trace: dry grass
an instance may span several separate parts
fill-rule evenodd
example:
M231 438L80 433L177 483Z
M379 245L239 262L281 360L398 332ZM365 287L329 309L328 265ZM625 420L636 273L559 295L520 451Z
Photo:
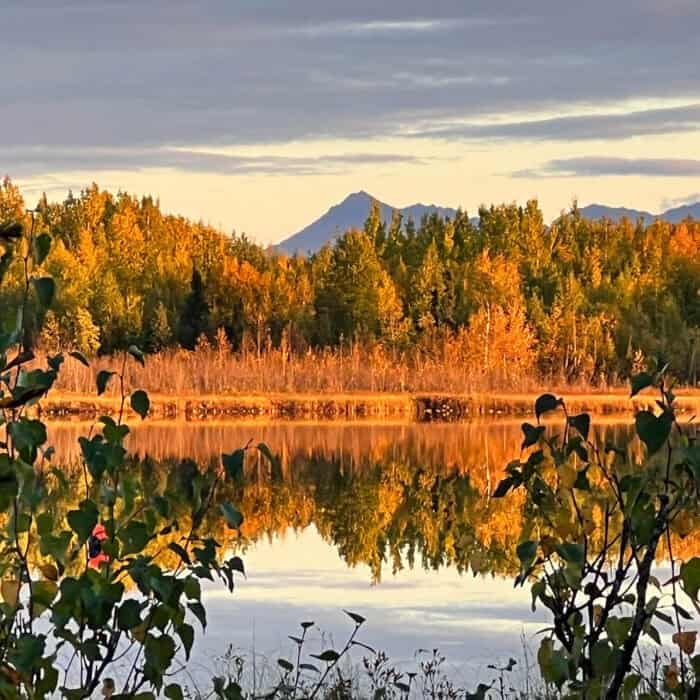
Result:
M631 401L626 386L567 385L560 381L538 381L533 371L511 376L498 372L485 375L458 357L451 346L443 345L440 352L415 351L410 354L393 353L380 346L365 349L357 344L344 351L328 350L293 354L274 348L260 354L253 352L232 353L230 348L201 345L196 351L172 350L148 356L145 368L130 360L126 365L128 387L148 390L154 419L248 418L343 419L401 420L462 418L488 415L531 414L535 397L545 389L566 397L571 412L587 411L599 414L623 414L642 407L654 406L654 396L649 393ZM70 415L94 416L119 411L118 383L113 381L104 396L96 397L95 374L102 369L121 369L124 357L96 358L88 369L74 360L64 363L57 385L43 404L44 415L55 418ZM689 389L679 392L679 410L686 412L700 412L700 391Z
M474 395L482 394L531 395L544 387L562 394L594 394L625 393L622 385L601 384L595 387L585 382L569 385L557 378L544 379L538 376L532 367L514 367L505 363L486 373L480 370L479 363L471 360L458 343L445 342L428 349L416 349L403 353L380 346L364 347L358 344L342 349L310 350L304 353L291 353L284 349L272 348L260 353L244 351L234 353L227 347L200 346L196 351L170 350L148 356L145 370L132 361L127 364L129 384L167 396L303 394L335 395L364 393L371 394L425 394ZM89 369L74 362L64 364L57 386L58 391L76 394L94 394L96 372L101 369L117 369L121 363L120 357L103 357L93 361ZM117 392L114 385L107 393Z

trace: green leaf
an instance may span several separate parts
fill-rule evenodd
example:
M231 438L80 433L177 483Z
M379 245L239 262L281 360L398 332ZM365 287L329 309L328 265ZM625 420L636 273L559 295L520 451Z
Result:
M540 668L543 678L546 682L555 684L560 689L569 676L568 669L568 661L563 651L554 649L552 639L543 639L540 646L537 657Z
M145 360L143 351L135 345L130 345L127 351L141 366L145 366Z
M541 416L545 413L550 412L562 405L562 400L557 398L553 395L548 393L539 396L535 402L535 412L538 423Z
M184 696L181 687L177 684L172 683L164 687L164 696L170 700L184 700Z
M505 496L515 484L512 477L506 477L499 483L496 489L493 494L493 498L501 498Z
M640 676L636 674L629 674L625 679L623 683L622 692L623 700L629 700L635 696L635 692L641 681L642 680Z
M312 664L304 663L303 663L299 665L299 669L311 671L316 673L319 674L321 673L320 669L316 666Z
M523 423L521 427L524 437L521 445L521 449L526 449L526 448L536 444L541 438L545 431L544 426L538 426L536 427L528 423Z
M340 654L334 650L327 650L319 654L311 654L311 656L327 663L332 663L336 661L340 658Z
M662 645L661 637L657 629L653 625L649 625L644 630L646 634L650 637L660 646Z
M621 647L624 643L630 631L633 621L631 617L620 618L610 617L606 624L606 630L609 638L616 647Z
M23 228L22 224L18 222L9 222L0 224L0 240L10 241L19 239L22 236Z
M631 377L631 392L630 397L633 397L643 390L648 387L653 386L654 380L652 376L645 372Z
M132 409L144 420L150 408L150 401L147 393L142 390L136 390L131 396L130 400Z
M13 666L19 671L25 673L29 673L39 665L45 649L45 639L44 635L23 634L17 640L13 648L9 648L8 659Z
M586 413L582 413L580 414L569 417L569 425L576 429L585 442L588 440L591 420L590 419L590 415Z
M281 658L279 658L277 662L279 666L285 670L285 671L290 672L294 669L294 665L285 659Z
M177 629L177 633L181 640L185 651L186 659L189 660L194 641L194 628L190 625L186 623L182 623Z
M191 564L191 560L189 555L184 547L175 542L170 542L168 548L177 554L183 562L189 566Z
M207 622L206 611L204 607L201 603L197 602L190 602L186 605L199 621L204 631L206 628Z
M33 245L33 255L34 261L37 266L41 265L49 254L52 240L50 235L45 232L34 238Z
M220 509L226 520L226 521L230 528L238 530L243 522L243 515L231 504L227 502L220 505Z
M696 678L700 678L700 654L696 654L698 655L693 656L691 660L691 664L694 672L696 676Z
M50 564L44 564L39 566L39 569L44 577L48 580L54 582L58 580L59 576L58 570L55 565L48 563Z
M687 595L694 601L698 601L698 592L700 589L700 557L694 557L681 565L680 574L684 589Z
M170 700L185 700L185 697L182 693L182 688L176 683L171 683L170 685L166 685L163 691L163 695Z
M261 442L257 446L258 451L274 466L278 463L277 459L273 454L270 449L266 444Z
M635 420L636 433L646 446L650 456L656 453L666 442L670 435L673 423L673 418L671 414L667 412L663 413L658 417L648 410L644 410L637 413Z
M588 477L587 473L589 468L587 465L586 467L578 471L574 484L574 488L580 490L587 491L591 491L591 486Z
M128 524L117 531L116 536L122 543L122 556L141 553L151 538L149 530L144 522L137 520L131 520Z
M29 463L33 463L36 458L37 452L37 448L45 443L47 439L47 433L46 428L41 421L23 418L18 421L8 424L8 431L13 441L15 448L19 450L24 460Z
M135 599L127 599L122 603L117 612L117 622L119 629L126 631L134 628L141 624L141 603Z
M32 282L38 297L40 304L45 308L49 308L53 302L55 291L55 281L50 277L32 278Z
M565 543L556 546L556 551L565 561L576 564L582 564L584 560L584 546L576 543Z
M75 350L70 352L69 351L69 356L75 359L86 367L89 367L89 362L85 355L79 351Z
M356 613L344 609L345 614L349 616L358 626L363 624L366 620L366 618Z
M536 555L538 543L534 541L524 541L517 546L516 551L517 555L522 567L525 568L531 564Z
M246 576L245 570L244 563L240 556L234 556L229 560L228 565L233 571L237 571L245 576Z
M146 638L144 646L146 663L162 674L168 669L176 651L176 646L174 640L169 636L164 634L158 637L149 634Z
M595 673L600 676L607 676L615 670L617 655L615 651L607 641L600 640L594 644L591 650L591 658Z
M230 454L222 454L222 463L228 478L239 483L243 475L245 452L243 449L239 449Z
M200 584L198 580L192 576L189 577L184 580L184 592L189 600L194 600L199 601L201 597L201 588Z
M40 545L40 553L44 556L51 556L57 562L62 565L66 563L66 559L67 553L73 534L70 530L63 530L57 535L50 533L45 533L41 534Z
M97 391L98 395L102 395L105 391L110 380L116 373L113 371L106 370L102 370L98 372L96 379Z
M67 515L67 520L70 527L78 536L80 545L86 542L91 533L98 521L98 511L94 502L90 500L83 500L80 504L78 510L69 511Z
M58 586L56 582L47 580L43 581L35 581L32 585L32 592L35 609L35 614L40 614L46 609L50 607L54 600L58 591Z

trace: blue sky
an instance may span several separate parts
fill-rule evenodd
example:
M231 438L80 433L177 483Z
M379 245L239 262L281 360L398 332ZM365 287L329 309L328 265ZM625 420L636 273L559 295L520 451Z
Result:
M472 213L482 203L538 198L551 217L577 197L582 204L597 201L652 210L700 197L700 41L700 4L693 0L590 0L586 2L477 0L417 2L410 0L335 2L327 0L187 2L169 1L35 2L7 2L0 10L0 171L18 180L30 202L44 189L54 198L91 183L159 196L166 209L248 233L267 243L292 233L350 192L365 189L397 207L420 201L467 208Z

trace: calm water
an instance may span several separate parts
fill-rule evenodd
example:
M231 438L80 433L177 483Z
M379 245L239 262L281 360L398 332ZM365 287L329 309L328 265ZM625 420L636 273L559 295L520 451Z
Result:
M280 458L280 473L272 473L267 464L253 459L246 466L246 482L237 504L246 518L243 541L228 544L242 552L248 575L232 595L216 586L206 590L211 625L196 649L194 674L215 670L218 658L230 644L260 665L292 651L287 635L297 633L300 621L312 620L330 637L340 643L352 625L341 611L343 607L368 617L363 640L410 667L417 649L439 647L449 659L451 676L466 683L492 678L485 666L515 656L522 660L522 639L536 647L535 632L543 627L546 617L531 612L529 588L513 589L512 580L517 567L513 553L522 528L518 495L497 501L489 498L507 463L518 456L521 435L518 421L459 424L384 425L348 424L153 424L135 428L129 439L129 450L154 461L157 469L177 469L182 460L191 459L202 465L253 440L266 442ZM86 431L85 425L51 424L49 437L61 460L72 461L78 458L77 437ZM628 429L609 422L598 429L601 440L628 441ZM321 639L313 639L311 651L320 651Z

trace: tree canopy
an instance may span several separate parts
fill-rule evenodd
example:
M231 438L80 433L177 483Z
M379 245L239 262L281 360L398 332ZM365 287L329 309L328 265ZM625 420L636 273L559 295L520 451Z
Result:
M41 198L35 214L38 232L51 229L56 240L43 266L57 282L57 299L41 340L46 345L69 346L89 354L112 352L136 343L153 351L177 344L191 349L201 335L211 338L222 328L234 350L249 339L259 350L285 342L294 351L337 345L349 340L384 344L395 349L434 347L448 337L462 337L485 371L520 360L524 372L536 368L541 376L598 383L627 377L653 356L664 355L684 381L697 382L700 329L700 222L689 220L678 224L584 219L575 205L548 226L536 201L480 208L478 226L461 210L452 220L433 215L417 222L395 218L386 228L372 210L363 229L348 231L314 255L290 257L255 244L244 235L228 235L205 224L163 213L154 198L108 193L95 185L56 204ZM17 187L6 179L0 189L0 222L23 218L25 204ZM21 291L21 269L11 268L0 312L12 308Z

